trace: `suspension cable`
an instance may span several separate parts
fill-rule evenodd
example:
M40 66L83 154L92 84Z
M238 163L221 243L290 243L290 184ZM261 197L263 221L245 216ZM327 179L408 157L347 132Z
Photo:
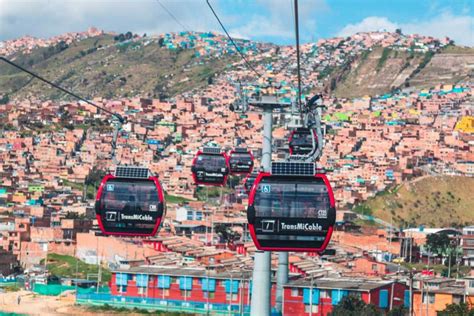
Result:
M221 21L214 9L210 3L209 0L206 0L207 3L213 14L228 38L249 68L255 73L258 78L262 77L262 75L253 67L237 45L236 44Z
M297 66L298 86L298 95L297 93L298 101L298 105L300 112L302 112L301 99L301 77L300 62L300 58L299 37L299 29L298 8L298 0L294 0L294 5L295 23L295 27L296 47Z
M156 0L159 5L165 10L172 19L186 31L190 31L191 29L187 27L177 19L175 15L168 9L167 8L164 4L159 1L161 0Z
M40 80L53 87L75 98L93 106L98 109L115 117L119 120L120 123L124 123L125 119L119 114L113 112L90 101L64 88L52 82L33 72L13 62L2 56L0 56L0 59L6 63L22 71L27 73L35 78Z

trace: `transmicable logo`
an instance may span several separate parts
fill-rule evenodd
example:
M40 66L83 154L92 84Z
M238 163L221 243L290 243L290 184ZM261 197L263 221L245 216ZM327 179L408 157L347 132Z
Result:
M131 215L125 214L121 213L123 214L120 214L121 218L121 220L131 220L148 221L153 221L153 219L150 215L144 214L135 214Z
M281 231L322 231L322 226L316 223L305 223L287 224L281 221Z

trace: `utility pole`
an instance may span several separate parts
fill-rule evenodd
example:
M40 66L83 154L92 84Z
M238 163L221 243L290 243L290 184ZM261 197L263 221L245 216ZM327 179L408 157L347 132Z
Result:
M413 270L410 270L409 275L409 316L413 316L413 304L412 300L413 296L413 279L414 275L413 274Z
M253 285L251 303L251 316L266 316L270 315L271 295L271 252L265 251L256 251L254 259L253 281ZM273 109L287 107L292 104L279 102L276 96L264 96L255 100L249 100L249 104L263 109L263 117L264 121L263 132L263 143L261 165L264 172L271 172L272 143ZM288 275L287 266L288 259L285 266L279 264L279 271L285 269L284 273L279 273L279 276L284 274ZM282 297L280 293L280 303Z
M253 284L251 303L251 316L263 316L270 315L271 293L271 252L256 250L254 257ZM273 123L272 110L268 106L264 108L264 133L262 156L261 164L265 172L271 172L272 139L272 127Z

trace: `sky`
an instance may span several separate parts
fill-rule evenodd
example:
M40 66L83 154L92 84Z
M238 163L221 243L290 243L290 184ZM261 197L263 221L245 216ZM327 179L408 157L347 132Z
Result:
M129 31L139 34L155 34L187 30L198 31L216 31L222 33L218 23L204 0L0 0L0 41L17 38L26 35L45 38L68 32L83 31L92 26L108 31L122 33ZM395 31L398 27L406 34L415 33L437 37L448 36L458 44L468 46L474 46L474 0L335 0L299 0L300 39L303 43L336 36L346 36L362 31L375 31L380 30ZM286 45L295 43L293 0L209 0L231 35L237 37ZM165 6L179 21L178 24L161 6Z

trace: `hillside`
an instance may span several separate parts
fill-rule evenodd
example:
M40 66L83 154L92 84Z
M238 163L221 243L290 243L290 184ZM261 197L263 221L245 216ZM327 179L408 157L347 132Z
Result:
M343 97L359 97L365 95L371 95L382 94L388 92L393 88L397 88L401 86L414 70L419 66L425 56L421 54L411 54L406 52L396 51L389 48L384 48L378 47L371 51L367 51L354 60L347 75L339 83L335 91L336 96Z
M193 50L172 50L161 47L155 42L144 39L133 41L116 42L111 35L100 35L66 45L57 45L53 47L35 49L29 54L18 53L10 57L21 65L31 69L51 80L89 98L100 96L108 98L133 96L137 95L153 97L169 96L205 86L213 75L222 72L224 68L235 60L235 56L227 55L220 58L196 58ZM0 64L0 94L6 93L12 98L21 99L28 95L48 99L56 99L61 98L61 93L36 80L30 81L28 76L5 64Z
M465 48L453 46L448 46L439 53L435 54L431 59L429 63L409 80L410 85L422 88L428 88L437 84L441 81L448 83L454 83L474 77L474 48Z
M207 33L185 33L171 36L167 34L156 37L139 37L125 40L109 34L103 34L73 41L69 44L58 42L51 46L33 48L29 54L19 50L8 56L24 67L30 68L46 77L88 98L97 97L114 98L139 96L156 98L167 97L205 87L218 76L224 77L231 69L234 75L248 77L249 82L255 79L252 73L246 72L234 48L224 36ZM349 98L388 93L394 89L406 87L428 87L443 83L455 83L473 76L474 48L463 48L452 45L437 47L435 43L428 44L422 49L412 43L410 37L390 33L396 43L382 47L382 42L375 42L368 48L360 36L370 37L370 34L356 34L354 38L334 40L329 39L321 45L314 43L305 44L302 58L303 90L315 92L330 88L336 96ZM236 40L242 51L249 53L248 57L258 72L263 73L272 68L286 82L296 80L296 65L294 61L294 46L281 47L268 43L259 43L247 40ZM44 99L60 99L65 96L35 79L31 81L28 76L5 64L0 64L0 97L6 93L10 99L22 99L28 96ZM428 39L419 39L419 45Z
M452 177L448 176L441 176L437 177L424 177L402 185L392 190L381 193L377 196L367 201L357 208L368 210L375 216L389 222L393 216L393 223L399 225L409 225L413 226L422 225L427 225L433 227L438 227L458 225L471 225L474 221L474 178L456 176Z
M339 76L335 91L337 97L360 97L366 95L374 95L387 93L396 88L412 87L423 88L435 86L440 83L453 84L466 79L473 75L472 65L474 64L474 48L463 48L451 46L436 53L414 53L378 47L363 53L352 62L349 69L342 74L334 75Z

